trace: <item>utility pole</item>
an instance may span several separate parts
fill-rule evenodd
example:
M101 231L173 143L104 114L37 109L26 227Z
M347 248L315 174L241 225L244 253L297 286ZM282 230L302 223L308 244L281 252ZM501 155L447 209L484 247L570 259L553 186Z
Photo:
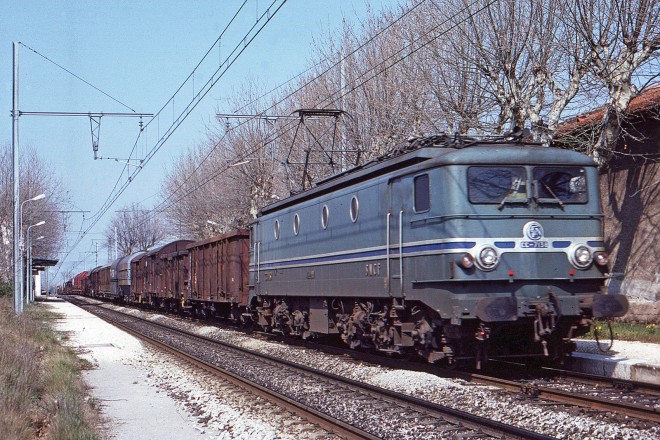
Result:
M18 42L13 42L13 94L12 117L12 148L13 170L13 207L14 211L13 222L13 229L14 243L13 247L14 291L14 312L19 315L23 313L23 297L21 285L22 283L22 257L19 245L21 235L21 228L19 216L19 196L20 192L19 177L19 130L18 91Z
M118 233L117 228L115 225L114 232L114 239L115 237L114 244L114 253L115 261L118 257Z
M339 148L340 152L340 171L342 172L346 171L347 167L346 146L346 127L344 123L344 127L341 131L341 144ZM339 52L340 62L340 111L344 112L345 103L344 86L345 82L344 61L341 51Z

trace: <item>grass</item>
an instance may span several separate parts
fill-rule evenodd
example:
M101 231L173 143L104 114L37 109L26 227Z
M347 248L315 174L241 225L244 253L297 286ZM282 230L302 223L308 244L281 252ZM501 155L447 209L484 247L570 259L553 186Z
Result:
M613 333L616 340L633 341L656 343L660 344L660 325L656 324L645 324L621 322L616 321L611 323ZM609 340L610 336L606 321L599 321L597 320L588 334L582 337L584 339L595 339L594 331L598 331L599 338L602 340Z
M62 346L58 337L43 321L54 316L39 305L29 305L22 316L18 317L13 313L11 297L0 297L0 439L24 440L38 438L58 440L71 439L100 439L102 435L95 429L97 413L90 402L85 399L86 390L80 378L80 371L87 366L80 361L73 351Z

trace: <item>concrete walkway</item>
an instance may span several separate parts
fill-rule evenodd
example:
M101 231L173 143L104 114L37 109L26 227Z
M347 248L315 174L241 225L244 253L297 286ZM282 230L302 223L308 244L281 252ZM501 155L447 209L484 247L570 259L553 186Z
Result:
M66 333L65 344L80 352L82 357L94 365L94 369L84 372L83 377L87 384L92 387L91 393L101 406L103 415L107 420L108 438L132 440L136 439L149 440L205 438L198 424L177 407L175 400L146 382L146 371L140 368L140 364L154 355L137 339L103 321L82 309L64 301L46 300L47 306L54 312L64 316L56 322L55 329Z

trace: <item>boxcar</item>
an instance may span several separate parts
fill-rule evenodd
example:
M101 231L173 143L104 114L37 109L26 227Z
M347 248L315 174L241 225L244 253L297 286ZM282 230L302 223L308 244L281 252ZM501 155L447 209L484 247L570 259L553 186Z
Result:
M194 313L204 316L212 316L219 315L235 320L239 319L242 311L247 304L249 292L248 286L249 280L249 231L240 229L188 245L190 256L190 286L188 300L193 309Z
M90 280L91 292L90 291L91 296L100 297L109 297L111 293L111 287L110 264L105 264L107 265L98 266L91 270L89 276Z
M116 300L125 301L130 297L131 281L131 262L145 253L143 252L137 252L117 259L111 263L111 297Z
M84 293L84 284L88 276L88 271L83 271L75 276L72 281L70 289L70 293L79 295Z
M146 295L147 289L147 267L146 260L148 252L145 252L131 260L130 266L131 266L130 302L141 304Z
M180 240L166 246L160 251L158 261L160 269L162 285L156 295L160 304L167 310L180 310L184 307L185 299L187 295L189 283L189 252L186 246L192 241L184 240Z
M170 304L177 286L172 280L172 267L168 258L173 257L180 252L187 252L187 246L193 241L189 240L177 240L170 243L151 250L140 256L135 257L131 263L132 277L131 289L133 300L140 303L147 303L155 307L168 306ZM172 289L168 283L171 283ZM181 288L181 284L177 285Z

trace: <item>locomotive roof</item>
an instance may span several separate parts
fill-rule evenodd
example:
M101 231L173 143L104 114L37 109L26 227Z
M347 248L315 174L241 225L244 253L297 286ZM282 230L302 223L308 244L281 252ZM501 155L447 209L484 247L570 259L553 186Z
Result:
M383 161L376 160L318 182L315 187L267 206L261 210L261 214L268 214L308 199L365 181L378 176L418 164L411 172L418 172L424 169L449 165L484 165L488 164L517 165L531 164L546 165L560 165L595 166L595 162L590 157L574 151L548 147L543 147L538 144L529 144L493 142L479 142L463 148L453 148L429 146L420 148Z

